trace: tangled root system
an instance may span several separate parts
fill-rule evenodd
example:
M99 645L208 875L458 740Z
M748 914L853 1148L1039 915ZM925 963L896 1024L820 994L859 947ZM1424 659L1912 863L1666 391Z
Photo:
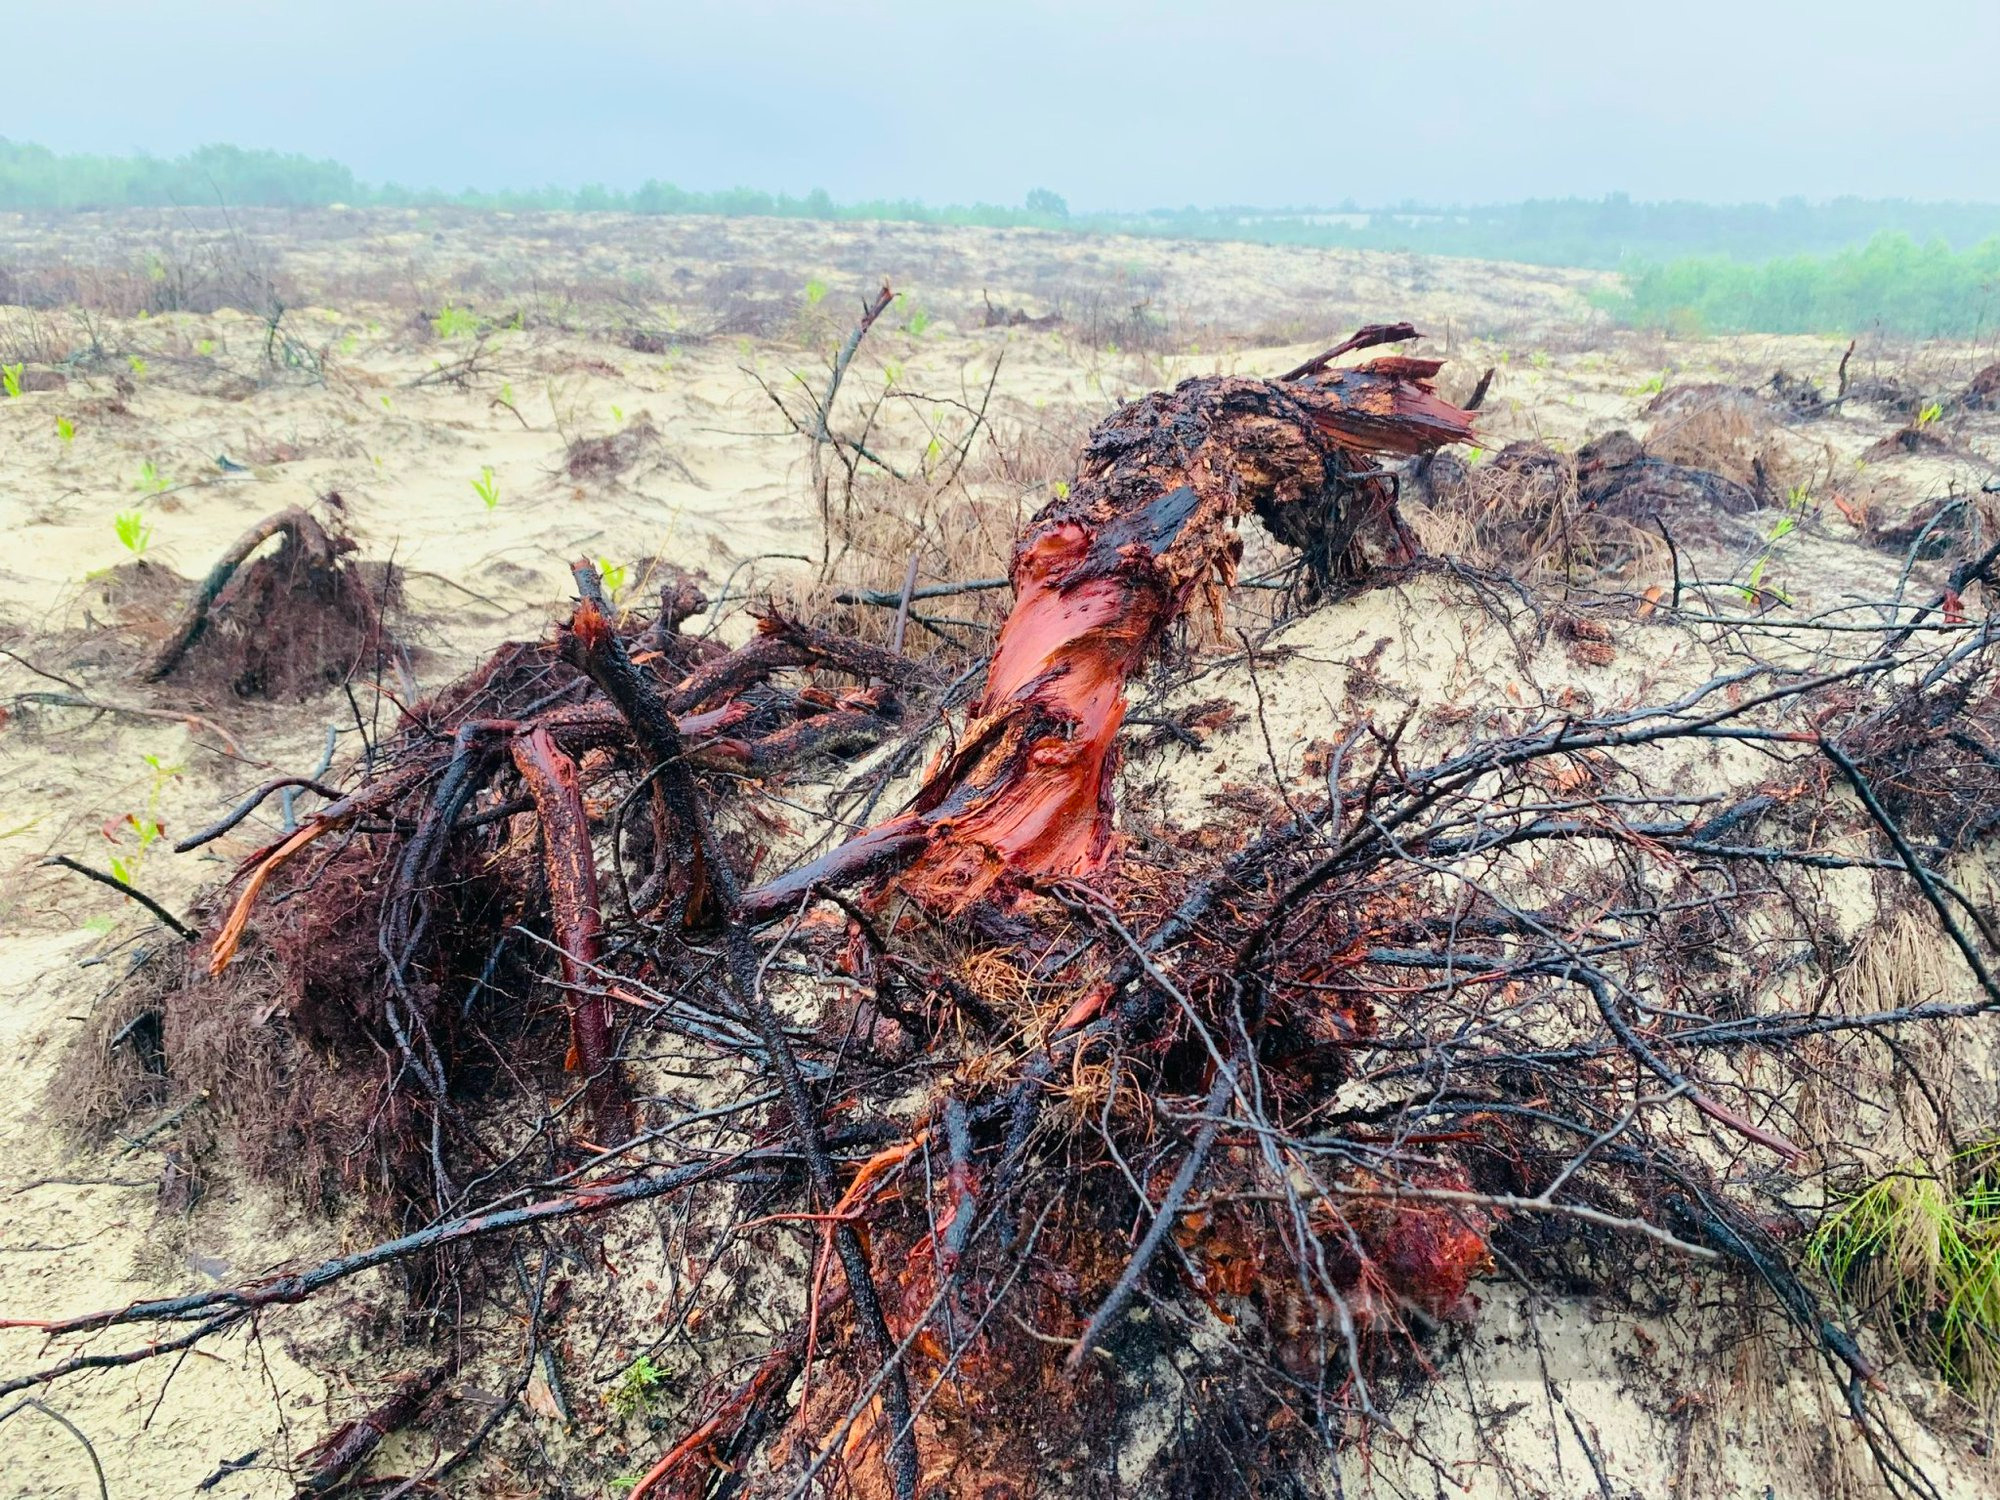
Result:
M293 507L266 517L237 540L194 588L141 672L148 681L169 681L202 697L231 696L281 702L300 702L374 669L385 648L383 610L392 600L395 581L387 569L366 569L353 561L354 541L325 528L306 511ZM281 543L273 552L258 552L273 537Z

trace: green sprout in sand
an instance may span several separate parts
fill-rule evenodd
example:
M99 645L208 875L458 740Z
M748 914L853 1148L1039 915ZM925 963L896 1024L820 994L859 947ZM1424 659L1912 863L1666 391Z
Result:
M120 543L136 560L144 557L153 535L153 528L146 522L142 512L136 509L117 513L114 517L114 529Z

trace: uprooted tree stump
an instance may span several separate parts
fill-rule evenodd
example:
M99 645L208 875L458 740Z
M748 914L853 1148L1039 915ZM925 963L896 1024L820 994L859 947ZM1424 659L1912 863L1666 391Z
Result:
M167 634L138 670L142 681L158 682L192 673L224 685L238 696L284 700L306 696L370 668L380 659L385 644L380 602L347 559L355 545L348 537L331 535L308 511L294 505L262 518L228 547L191 591ZM276 537L281 543L275 551L258 557L259 549Z
M1370 524L1402 541L1390 478L1375 466L1381 455L1413 456L1471 436L1470 418L1429 390L1436 362L1394 358L1325 373L1309 366L1284 383L1221 377L1193 380L1127 407L1095 429L1069 493L1040 513L1017 545L1012 577L1016 598L957 748L928 777L909 810L747 898L746 915L768 919L816 888L906 865L899 888L946 910L960 910L1001 886L1063 877L1086 878L1103 871L1111 848L1113 746L1125 712L1124 682L1194 604L1216 619L1242 553L1238 524L1254 514L1280 539L1301 543L1324 581L1341 562L1357 568L1356 550ZM1348 348L1415 332L1403 328L1364 331Z
M97 1364L163 1355L371 1269L403 1267L414 1302L506 1295L473 1247L636 1205L702 1197L702 1245L790 1224L805 1238L792 1297L755 1353L717 1368L632 1497L796 1493L837 1475L858 1495L1033 1495L1066 1463L1120 1441L1120 1370L1200 1342L1203 1390L1160 1458L1161 1493L1196 1495L1305 1467L1380 1416L1383 1379L1420 1375L1435 1325L1462 1316L1490 1255L1560 1274L1611 1250L1748 1268L1823 1353L1870 1444L1890 1443L1866 1398L1874 1367L1823 1308L1749 1184L1802 1160L1784 1081L1818 1078L1841 1039L2000 1010L1991 925L1941 866L1983 823L1922 821L1943 790L1997 804L1995 622L1968 619L1961 592L1989 576L2000 547L1955 569L1950 591L1835 662L1738 668L1658 706L1548 706L1423 760L1398 726L1344 725L1317 793L1280 790L1283 811L1200 844L1121 859L1112 798L1127 680L1179 619L1219 607L1251 516L1316 555L1330 580L1403 545L1392 462L1469 436L1467 416L1428 389L1434 363L1397 358L1333 369L1330 352L1281 381L1198 379L1115 412L1085 443L1076 481L1018 541L1013 604L975 699L905 806L790 872L757 867L750 847L779 818L786 775L896 744L876 792L954 706L936 670L775 612L737 649L680 632L701 601L676 579L652 622L614 612L582 563L577 606L547 642L511 645L408 717L355 785L282 840L247 854L201 961L163 986L163 1052L181 1086L233 1094L225 1104L251 1157L322 1203L359 1193L403 1233L349 1256L248 1284L40 1325L59 1338L134 1323L154 1333L126 1356L91 1349L0 1386L0 1394ZM1807 965L1835 966L1810 882L1831 869L1904 883L1975 976L1975 998L1854 1014L1788 988ZM1742 744L1772 757L1766 784L1694 798L1652 754ZM684 1108L634 1085L660 1067L706 1082ZM226 835L275 783L181 848ZM539 1291L516 1310L536 1342L548 1316ZM1746 928L1759 934L1726 972L1717 945ZM1343 349L1409 335L1369 329Z

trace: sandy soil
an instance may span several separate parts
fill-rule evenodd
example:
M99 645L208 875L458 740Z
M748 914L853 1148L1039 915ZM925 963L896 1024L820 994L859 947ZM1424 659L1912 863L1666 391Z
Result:
M329 213L253 216L224 231L181 215L0 222L0 290L34 301L66 276L103 311L0 306L0 359L41 377L0 412L0 1014L10 1085L0 1105L0 1317L45 1318L245 1277L285 1260L326 1255L360 1230L314 1220L221 1165L191 1211L160 1203L178 1126L89 1146L49 1125L51 1079L141 952L168 940L117 895L37 863L47 855L136 861L136 883L181 910L274 824L264 816L218 850L180 858L165 846L266 776L313 769L330 728L350 755L355 721L394 714L370 693L272 705L133 682L149 634L133 621L134 571L113 516L136 510L150 533L144 564L192 578L257 516L331 495L362 556L397 564L411 692L449 680L504 639L537 635L569 591L568 559L668 559L707 575L723 633L747 629L743 603L767 588L808 590L822 539L802 444L771 400L814 385L860 298L885 278L906 295L862 348L849 392L887 391L874 444L916 494L937 478L991 388L950 503L984 519L984 550L925 522L862 524L835 582L893 591L913 550L926 583L999 564L1014 521L1064 476L1072 439L1116 403L1192 372L1276 373L1361 322L1409 316L1430 331L1452 394L1498 367L1482 426L1490 449L1529 435L1570 447L1616 426L1657 433L1656 395L1699 382L1760 385L1780 366L1831 383L1841 344L1801 338L1677 342L1610 331L1589 305L1594 274L1353 253L1083 240L1040 233L739 221ZM1838 1396L1802 1364L1769 1388L1750 1377L1797 1359L1783 1335L1736 1340L1749 1305L1698 1287L1633 1299L1535 1297L1498 1284L1436 1383L1346 1476L1349 1492L1589 1495L1868 1493L1874 1477L1837 1433ZM356 1340L354 1306L274 1313L257 1338L55 1385L43 1398L89 1440L112 1493L185 1493L232 1461L249 1460L207 1492L228 1499L290 1493L283 1463L362 1399L338 1372ZM1464 603L1418 584L1337 605L1292 630L1293 658L1255 685L1236 667L1181 690L1189 698L1267 694L1287 767L1352 704L1345 668L1383 637L1397 642L1381 672L1427 703L1505 703L1535 679ZM2000 418L1950 419L1946 447L1858 462L1902 417L1858 403L1785 439L1789 462L1818 497L1809 523L1772 551L1767 579L1804 600L1893 585L1900 559L1860 545L1850 511L1886 514L1947 490L1974 491L2000 455ZM32 1408L0 1432L0 1497L97 1494L91 1457L72 1433ZM1198 793L1268 747L1242 727L1185 767L1138 755L1127 775L1162 830L1214 817ZM1994 351L1862 344L1854 368L1948 395ZM1636 635L1589 687L1609 701L1691 670L1691 647ZM1912 1443L1956 1495L1992 1492L1982 1460L1911 1423ZM572 1493L599 1493L630 1433L567 1437L551 1408L536 1441L589 1446ZM216 304L257 267L283 287L290 368L266 318ZM659 433L620 474L567 471L577 441L641 429ZM54 1357L32 1331L0 1332L0 1374ZM1060 324L982 327L988 303ZM160 823L169 836L140 851L130 816ZM1720 548L1702 561L1720 578L1747 561ZM1577 675L1554 658L1540 668L1553 691ZM1930 1404L1923 1378L1906 1371L1897 1393ZM165 282L189 310L155 312Z

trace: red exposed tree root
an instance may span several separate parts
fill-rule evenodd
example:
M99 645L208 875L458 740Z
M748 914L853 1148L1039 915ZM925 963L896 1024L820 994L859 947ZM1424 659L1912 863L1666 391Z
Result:
M899 887L943 911L961 910L991 892L1051 878L1092 876L1105 869L1113 854L1111 783L1126 680L1174 623L1199 602L1215 614L1241 555L1240 522L1253 512L1288 540L1305 513L1345 502L1348 539L1371 514L1393 521L1393 493L1368 463L1376 455L1416 455L1471 436L1471 418L1430 390L1439 362L1394 357L1323 373L1310 363L1293 384L1227 377L1192 380L1123 408L1090 435L1075 485L1038 515L1015 549L1015 600L960 744L931 770L909 810L867 831L809 866L746 896L746 915L765 921L788 909L815 885L841 884L905 865ZM1413 336L1405 325L1356 336L1363 343Z
M541 830L551 913L561 957L561 976L569 1015L574 1066L584 1074L593 1127L602 1141L623 1141L631 1132L631 1109L612 1056L610 1001L597 977L601 931L596 870L576 763L558 749L547 729L537 727L512 741L513 761L534 803Z
M746 1447L769 1422L771 1408L781 1403L786 1392L806 1366L809 1340L803 1328L781 1340L750 1378L697 1427L667 1452L634 1486L626 1500L674 1496L697 1500L712 1468L725 1463L734 1452ZM822 1316L841 1295L831 1292L823 1299Z

